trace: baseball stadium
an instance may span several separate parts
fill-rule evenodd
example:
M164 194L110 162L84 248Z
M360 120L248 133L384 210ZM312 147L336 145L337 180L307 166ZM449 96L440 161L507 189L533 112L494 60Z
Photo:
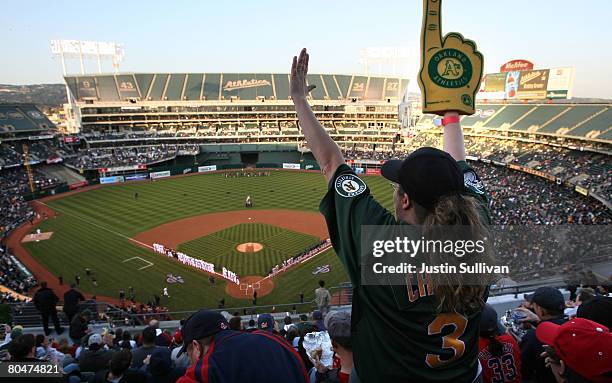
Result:
M349 225L361 215L375 217L373 210L357 211L352 198L368 191L388 216L398 215L398 192L409 194L402 179L390 180L385 170L391 160L408 160L422 149L450 153L448 125L460 127L465 159L461 159L462 185L483 193L490 226L514 232L516 243L506 242L496 252L496 261L509 269L486 286L486 307L493 311L493 327L504 325L504 334L483 338L482 328L465 324L480 316L465 315L462 330L455 313L437 329L420 320L428 334L422 344L443 333L443 349L454 355L426 352L425 364L439 375L411 371L418 381L448 381L454 374L439 366L452 366L462 354L454 340L466 346L469 331L486 340L513 334L505 349L524 350L525 338L537 343L536 332L522 323L536 317L539 323L565 318L556 325L580 319L580 305L597 304L595 326L610 319L612 263L612 101L574 97L575 67L539 68L525 59L510 60L496 72L478 76L473 102L462 94L463 107L473 105L473 113L435 113L426 97L409 92L411 78L367 74L309 73L306 50L294 59L292 73L198 73L130 72L65 74L63 78L67 100L53 118L46 107L34 102L0 102L0 324L0 363L13 357L17 336L45 333L35 350L44 346L45 338L57 348L64 328L70 331L61 355L45 353L45 362L80 361L81 382L108 368L113 377L113 358L131 348L131 367L137 355L149 358L135 367L155 376L151 354L138 354L139 347L152 347L145 333L153 331L156 346L185 350L192 359L194 344L186 342L190 319L202 315L221 315L221 328L255 333L272 328L313 377L333 365L323 363L324 345L341 357L346 347L341 341L355 336L354 329L366 306L388 303L385 297L374 303L363 297L374 288L357 284L348 253L358 257L356 247L346 247L346 238L361 238L361 229ZM333 140L343 159L340 169L353 181L339 183L321 161L320 148ZM87 370L74 352L87 352L98 336L105 339L108 359L101 368ZM302 72L308 89L303 100L313 115L305 114L295 97L295 79ZM419 274L417 296L408 285L409 302L434 294L432 284ZM52 42L63 54L79 43L78 55L95 42ZM546 316L548 300L561 300L560 317ZM320 141L312 132L311 119L317 120L329 141ZM333 338L334 316L348 329L344 337ZM398 312L410 311L395 294L388 300ZM350 210L345 220L333 221L344 202ZM50 308L41 303L41 290L55 297ZM436 174L424 174L420 184L436 184ZM359 372L363 381L376 381L364 366ZM520 382L504 370L504 380L469 380ZM183 367L184 379L194 367L193 360ZM180 355L173 352L172 367L178 368ZM481 376L483 354L479 354L477 376ZM386 312L373 313L383 324ZM338 205L330 214L330 197ZM209 381L198 377L182 382ZM424 17L438 17L431 9ZM419 77L420 87L431 85ZM398 287L389 281L388 292ZM208 347L204 360L214 352Z

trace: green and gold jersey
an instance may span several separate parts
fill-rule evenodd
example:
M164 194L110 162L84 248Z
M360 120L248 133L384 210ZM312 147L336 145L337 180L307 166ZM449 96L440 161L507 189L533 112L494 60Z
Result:
M471 382L476 376L478 369L477 359L480 311L467 316L453 313L438 313L436 309L438 305L435 296L427 293L423 279L420 274L404 286L392 285L361 285L361 225L393 225L402 224L373 198L367 185L345 163L336 170L328 191L320 205L320 210L325 217L333 246L348 271L354 288L352 308L352 339L354 363L359 377L363 383L378 382ZM482 184L474 172L464 160L458 163L464 173L466 192L476 197L486 211L487 199Z

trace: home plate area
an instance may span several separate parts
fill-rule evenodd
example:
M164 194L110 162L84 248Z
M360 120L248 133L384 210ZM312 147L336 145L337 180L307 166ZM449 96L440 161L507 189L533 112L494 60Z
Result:
M226 293L235 298L243 299L252 297L254 292L256 291L258 297L262 297L270 293L274 287L274 283L269 279L264 279L260 276L247 276L240 278L240 285L228 282L226 286Z

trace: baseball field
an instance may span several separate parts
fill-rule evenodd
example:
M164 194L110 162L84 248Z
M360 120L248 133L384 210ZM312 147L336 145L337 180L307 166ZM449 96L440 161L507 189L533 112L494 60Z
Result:
M161 304L173 310L191 310L203 307L216 308L220 299L225 298L226 307L240 307L251 305L252 294L228 294L226 281L217 277L215 284L209 281L209 275L151 250L152 243L160 243L183 252L192 257L215 264L215 271L225 267L242 277L262 278L276 265L327 238L327 233L323 218L318 212L318 204L328 188L320 173L273 170L270 176L226 178L220 172L104 186L78 193L42 201L50 216L37 227L44 233L52 233L49 239L21 244L40 265L57 277L62 276L65 284L74 281L76 275L80 275L80 289L87 293L118 299L119 290L133 287L138 302L149 302L154 294L161 296L163 288L167 287L171 297L162 297ZM258 305L266 305L297 302L302 291L307 301L312 299L319 279L324 279L329 287L349 280L333 250L329 250L270 279L270 291L258 296ZM379 201L388 208L392 208L392 189L382 177L366 176L366 181ZM246 195L252 195L254 208L245 208ZM181 277L182 283L176 281L168 282L168 274ZM257 243L257 250L247 243ZM86 275L86 268L91 270L91 276Z

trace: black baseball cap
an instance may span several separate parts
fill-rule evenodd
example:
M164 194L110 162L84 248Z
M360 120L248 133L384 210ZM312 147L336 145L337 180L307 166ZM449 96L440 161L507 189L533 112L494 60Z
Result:
M547 286L542 287L538 287L533 294L525 294L524 297L529 302L538 304L540 306L546 309L551 310L563 311L565 306L565 302L564 298L562 294L558 289Z
M410 198L430 211L434 206L436 201L445 195L464 192L464 179L463 174L458 164L447 152L431 147L423 147L411 153L405 160L390 160L384 163L381 169L381 174L387 179L400 185Z
M183 338L183 345L179 353L179 355L186 351L187 345L191 343L194 340L202 339L216 334L221 331L228 329L229 325L224 316L217 312L206 310L200 310L187 319L181 330Z
M495 309L489 304L485 304L481 315L480 326L480 334L485 336L492 335L496 336L504 333L506 330L504 326L502 326L498 319L498 315Z

